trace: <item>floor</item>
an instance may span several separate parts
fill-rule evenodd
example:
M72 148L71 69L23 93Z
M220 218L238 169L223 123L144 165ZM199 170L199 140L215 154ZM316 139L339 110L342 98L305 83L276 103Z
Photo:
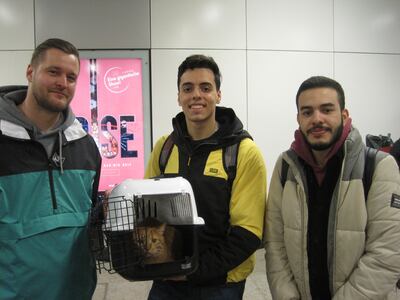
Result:
M109 274L105 271L102 271L102 273L98 275L98 284L92 300L146 300L152 281L130 282L124 279L117 274ZM264 250L263 249L256 251L256 265L254 270L247 280L244 296L243 300L272 300L271 294L270 294L267 282L265 269ZM400 300L400 290L395 290L386 298L389 300Z
M151 281L131 282L124 279L117 274L109 274L105 271L98 275L98 284L93 299L96 300L133 300L131 299L139 300L146 299L151 285ZM255 269L246 282L246 286L244 296L244 300L272 300L268 287L265 270L264 254L264 250L263 249L256 251L256 264Z

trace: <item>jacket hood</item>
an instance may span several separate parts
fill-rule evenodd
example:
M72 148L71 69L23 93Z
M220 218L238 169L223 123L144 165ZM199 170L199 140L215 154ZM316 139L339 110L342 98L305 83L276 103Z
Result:
M219 147L233 144L245 138L251 138L250 134L245 130L243 128L243 124L236 115L233 109L219 106L216 106L216 120L219 124L219 128L217 132L208 138L201 142L206 142L210 145L214 144ZM185 140L188 141L192 140L188 133L187 128L184 112L179 112L174 119L173 117L172 124L174 129L173 136L175 143L181 143Z
M22 103L25 99L27 91L27 86L5 86L0 88L0 120L4 120L23 127L33 134L34 137L41 134L39 130L20 110L17 106ZM46 133L46 135L51 135L61 130L62 131L72 125L75 119L75 117L69 106L68 109L63 112L64 121L57 127Z
M27 86L8 86L0 88L0 131L3 134L25 139L32 139L42 144L49 158L52 156L53 161L57 161L60 167L62 174L63 172L63 164L64 158L62 152L63 141L77 139L86 135L86 133L80 124L76 119L72 111L69 106L63 113L63 118L57 126L43 133L31 120L26 117L18 107L26 98L27 90ZM53 153L57 137L58 139L58 153ZM10 127L7 122L12 124L15 127ZM2 121L8 121L4 123L4 129L3 126ZM14 128L18 128L15 133Z

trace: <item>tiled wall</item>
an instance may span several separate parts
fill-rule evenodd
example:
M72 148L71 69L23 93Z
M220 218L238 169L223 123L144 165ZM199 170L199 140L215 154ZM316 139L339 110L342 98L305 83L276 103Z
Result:
M26 82L25 77L25 71L31 55L32 50L34 47L34 24L33 1L15 0L1 0L0 3L0 74L0 85L11 84L23 84Z
M223 76L221 105L233 107L264 153L269 174L279 153L288 148L297 125L296 121L295 94L300 83L309 76L319 74L333 77L343 84L346 94L348 107L354 123L365 137L366 133L379 134L392 133L394 139L400 138L400 123L398 115L400 111L400 1L395 0L158 0L0 0L0 84L25 84L25 69L35 44L49 37L56 36L70 40L80 49L150 49L152 98L153 134L155 138L170 131L171 118L178 112L176 80L177 67L186 56L195 53L204 53L213 56L220 65Z

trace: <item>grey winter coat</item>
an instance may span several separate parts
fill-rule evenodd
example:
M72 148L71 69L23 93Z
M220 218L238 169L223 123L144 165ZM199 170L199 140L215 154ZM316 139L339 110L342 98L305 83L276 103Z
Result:
M344 144L344 157L339 181L335 188L331 203L328 230L328 266L330 278L330 288L333 299L385 299L387 294L394 288L396 282L400 277L400 210L398 206L400 191L400 176L395 160L389 155L379 153L367 201L364 196L362 179L364 167L365 153L361 137L357 129L353 128ZM267 204L265 242L267 276L273 299L311 299L309 283L307 252L307 231L308 215L307 202L307 188L305 182L305 175L294 152L290 151L282 154L277 161L272 177ZM282 158L288 162L289 167L286 184L283 188L280 181Z

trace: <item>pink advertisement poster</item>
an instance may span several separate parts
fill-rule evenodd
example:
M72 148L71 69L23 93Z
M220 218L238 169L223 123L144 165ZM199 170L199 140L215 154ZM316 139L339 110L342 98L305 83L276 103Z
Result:
M102 156L102 166L99 190L103 191L128 178L142 179L144 175L144 145L142 87L142 60L135 58L112 59L106 58L94 58L92 59L81 59L81 69L74 98L71 104L72 109L85 130L92 135Z

